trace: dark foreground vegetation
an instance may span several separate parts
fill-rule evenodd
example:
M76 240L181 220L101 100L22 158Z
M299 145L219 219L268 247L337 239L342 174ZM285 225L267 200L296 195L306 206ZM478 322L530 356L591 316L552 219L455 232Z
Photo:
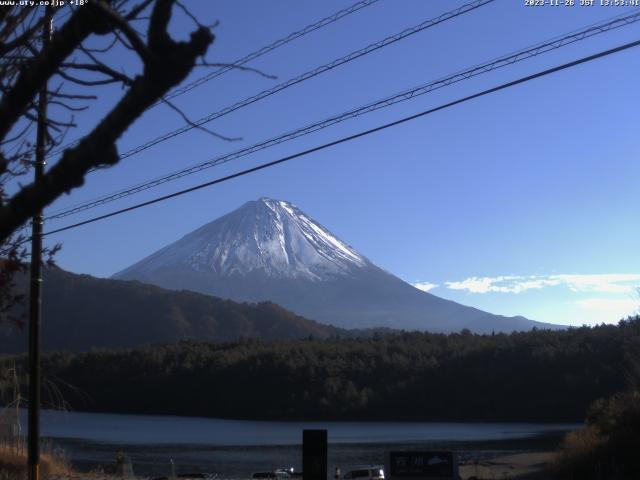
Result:
M637 452L640 441L640 390L633 389L595 402L589 410L584 427L567 435L560 447L556 462L556 470L560 478L588 480L616 479L640 479L640 457Z
M43 372L49 386L55 385L60 391L50 395L48 402L59 403L61 397L75 410L263 419L340 419L507 421L582 421L588 408L595 400L609 396L625 388L636 361L634 356L640 344L640 318L611 326L494 335L407 333L380 335L364 339L291 340L267 342L255 339L223 344L188 342L131 349L96 350L86 353L53 353L43 357ZM4 366L15 363L24 372L25 357L6 357L1 360Z
M623 480L640 478L640 457L637 452L640 441L640 337L635 333L625 339L625 371L626 389L604 398L600 398L591 404L587 412L584 427L567 434L560 446L555 464L555 470L558 477L563 479L602 480ZM620 326L627 327L637 328L639 318Z

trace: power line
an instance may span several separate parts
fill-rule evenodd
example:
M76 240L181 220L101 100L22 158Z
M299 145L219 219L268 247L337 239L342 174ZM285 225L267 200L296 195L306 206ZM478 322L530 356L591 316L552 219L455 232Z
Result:
M171 92L166 98L171 99L183 94L229 71L238 66L241 66L292 41L338 20L361 9L369 6L379 0L364 0L358 2L347 8L339 11L313 24L307 26L302 29L292 33L287 36L257 50L236 61L231 65L223 67L208 74ZM163 102L158 102L157 105Z
M238 110L293 86L322 74L401 40L422 31L491 3L496 0L474 0L474 1L447 12L374 43L320 66L247 98L201 118L189 124L155 138L143 144L137 146L120 155L120 159L128 158L158 144Z
M422 95L483 73L515 63L570 44L609 30L640 21L640 12L621 18L616 18L606 23L592 25L585 29L577 31L519 51L440 79L425 85L420 86L312 124L231 153L206 161L178 171L128 188L61 211L55 212L47 219L57 219L119 199L215 166L319 130L343 121Z
M49 235L65 231L154 204L214 185L218 184L296 159L331 147L375 133L466 102L481 97L554 73L635 47L640 46L640 39L626 44L591 55L508 82L456 100L386 124L351 135L269 162L182 190L140 203L83 221L47 232L43 235Z
M492 2L496 0L476 0L433 18L425 21L413 27L408 28L394 35L387 37L380 41L369 45L300 75L234 104L197 120L190 125L186 125L131 149L119 156L121 160L130 157L159 143L163 142L197 127L235 111L304 81L356 59L426 29L456 17ZM88 172L91 173L99 169L93 169Z
M640 11L633 14L608 20L535 45L492 60L487 62L385 98L311 124L244 148L177 171L133 186L66 209L54 212L48 216L47 220L58 219L117 200L183 177L239 158L314 132L356 117L402 102L407 101L435 90L519 62L611 30L640 21Z
M256 50L235 61L230 64L215 70L206 75L175 90L166 95L164 99L171 99L186 93L211 80L260 57L295 40L326 26L331 24L349 15L374 4L380 0L361 0L348 7L307 26ZM49 157L56 155L80 142L82 137L53 150L49 155ZM149 110L163 103L159 101L149 107L145 111Z

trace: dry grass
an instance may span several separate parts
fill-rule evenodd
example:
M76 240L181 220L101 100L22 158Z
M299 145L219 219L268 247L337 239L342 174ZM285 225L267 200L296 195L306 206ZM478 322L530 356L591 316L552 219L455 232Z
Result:
M563 478L573 478L576 474L585 475L584 478L589 478L600 468L599 463L604 455L607 444L607 438L603 436L597 427L593 426L585 426L585 427L567 434L560 445L554 466L555 471Z
M554 452L533 452L531 453L515 454L503 456L480 462L477 464L470 464L459 467L461 479L468 479L475 478L479 480L488 479L538 480L542 479L547 480L551 477L549 472L549 468L554 459Z
M598 479L640 479L640 458L638 454L638 445L640 445L640 392L626 392L595 402L590 409L585 427L566 435L559 449L555 469L560 478L585 480Z
M5 443L0 445L0 480L20 480L27 479L28 475L27 464L27 451L24 445L16 442L11 444ZM46 479L52 477L68 477L73 476L73 472L69 463L62 455L49 453L41 453L40 470L41 478Z

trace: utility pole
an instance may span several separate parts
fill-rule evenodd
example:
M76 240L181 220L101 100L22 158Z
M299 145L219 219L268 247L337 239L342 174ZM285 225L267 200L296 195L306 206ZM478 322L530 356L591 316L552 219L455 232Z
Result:
M40 395L41 385L40 362L40 329L41 307L42 267L42 250L43 214L41 209L33 218L32 225L30 278L29 344L29 384L28 407L28 464L29 480L39 480L40 448ZM37 130L34 174L34 184L40 183L44 174L46 142L47 114L47 81L39 90L38 101ZM48 5L45 9L42 39L42 52L46 49L49 44L52 33L52 8Z

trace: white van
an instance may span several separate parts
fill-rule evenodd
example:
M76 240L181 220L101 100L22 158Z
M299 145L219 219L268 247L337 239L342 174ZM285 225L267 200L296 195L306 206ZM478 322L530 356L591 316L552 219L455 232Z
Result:
M384 480L385 477L384 472L384 468L381 466L369 466L353 469L348 471L342 478L346 480L354 480L358 479L369 480Z

